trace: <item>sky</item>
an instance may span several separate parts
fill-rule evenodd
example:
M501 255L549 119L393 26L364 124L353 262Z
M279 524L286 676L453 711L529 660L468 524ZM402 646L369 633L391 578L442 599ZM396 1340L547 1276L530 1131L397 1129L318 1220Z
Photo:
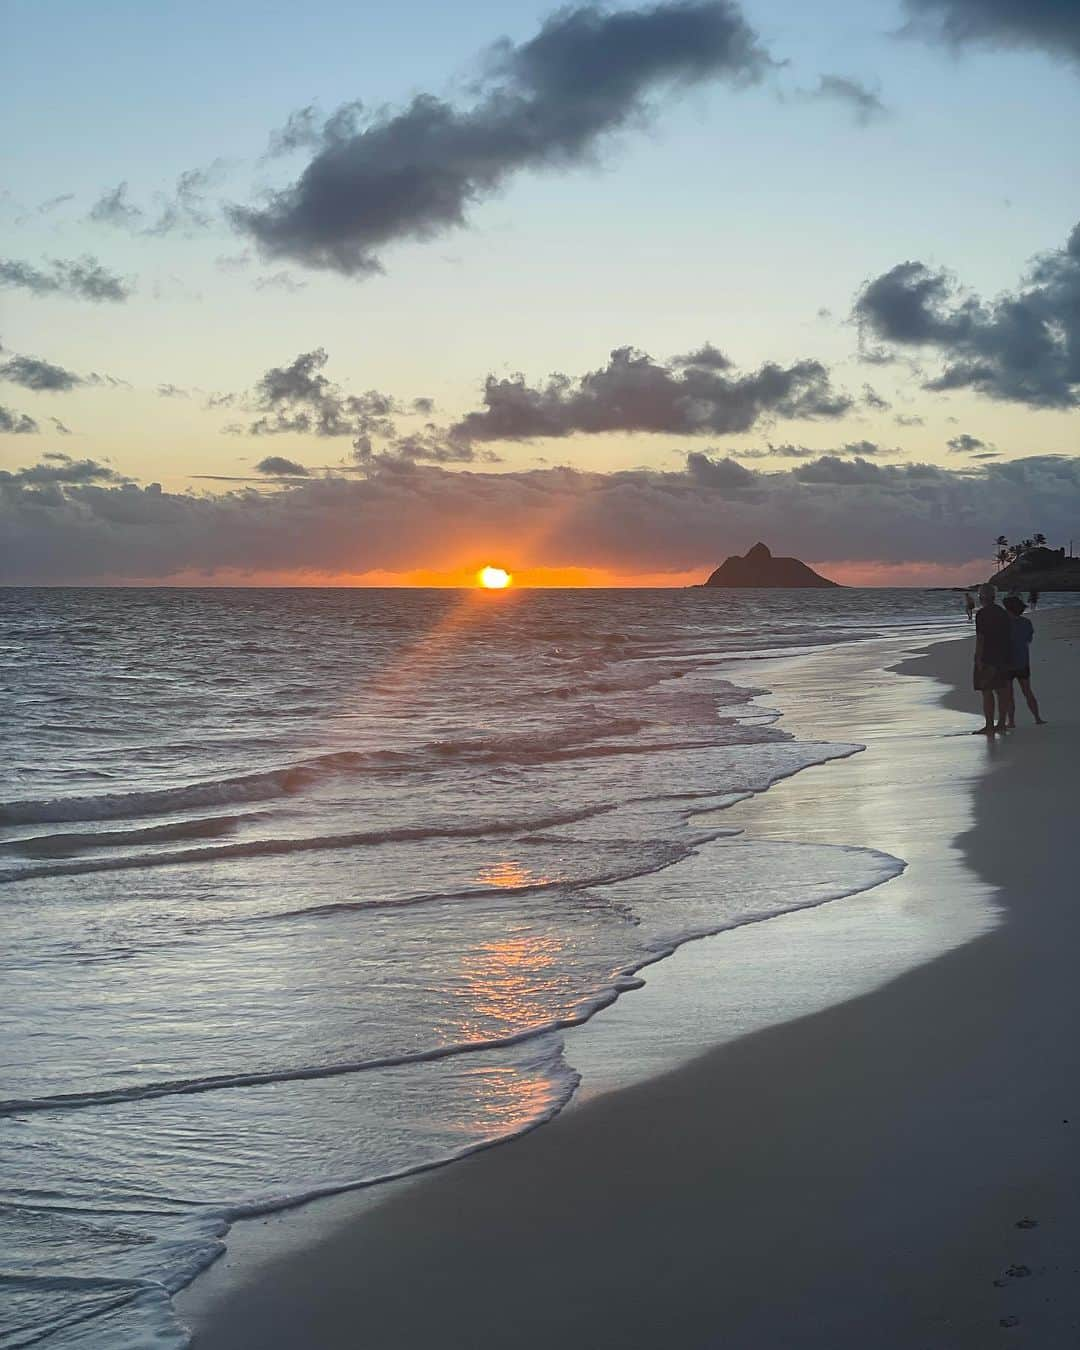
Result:
M708 0L556 6L515 0L370 4L107 0L3 0L8 121L20 134L0 184L0 584L463 584L486 562L508 567L524 584L689 584L760 539L853 584L952 584L986 576L998 534L1080 544L1080 187L1073 130L1080 124L1080 5L1072 0Z

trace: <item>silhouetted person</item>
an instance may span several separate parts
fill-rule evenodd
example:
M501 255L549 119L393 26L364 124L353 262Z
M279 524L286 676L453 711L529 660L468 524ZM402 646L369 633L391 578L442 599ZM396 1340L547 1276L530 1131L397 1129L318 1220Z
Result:
M996 588L989 583L979 587L980 607L975 618L976 637L973 682L975 690L981 692L985 724L974 733L993 736L996 730L1005 731L1008 696L1011 685L1009 674L1011 655L1011 620L1005 610L996 603ZM997 698L997 721L995 725L995 694Z
M1036 589L1029 592L1028 602L1029 606L1033 609L1037 607L1039 600L1039 593Z
M972 621L975 609L975 601L970 591L966 591L964 597L964 602L965 612L968 622Z
M1023 616L1025 607L1021 598L1009 596L1003 604L1010 618L1011 635L1010 656L1010 679L1007 706L1007 725L1015 728L1015 702L1012 685L1013 680L1018 682L1036 724L1044 724L1030 681L1030 645L1034 635L1033 624Z

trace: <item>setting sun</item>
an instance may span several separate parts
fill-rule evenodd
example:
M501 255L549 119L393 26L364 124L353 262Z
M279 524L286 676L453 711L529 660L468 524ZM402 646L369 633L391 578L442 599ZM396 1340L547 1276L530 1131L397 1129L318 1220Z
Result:
M502 589L510 585L513 575L504 569L492 566L486 566L477 573L477 581L481 587L489 589Z

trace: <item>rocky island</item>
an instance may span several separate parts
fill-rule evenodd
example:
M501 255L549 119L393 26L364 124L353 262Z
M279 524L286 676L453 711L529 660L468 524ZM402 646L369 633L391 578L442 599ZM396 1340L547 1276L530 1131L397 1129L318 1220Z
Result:
M1051 592L1080 590L1080 559L1066 556L1065 550L1034 546L1023 550L1006 566L992 576L990 581L999 591L1028 590Z
M774 556L764 543L758 542L744 556L732 555L714 571L703 585L709 588L834 588L840 584L823 577L797 558Z

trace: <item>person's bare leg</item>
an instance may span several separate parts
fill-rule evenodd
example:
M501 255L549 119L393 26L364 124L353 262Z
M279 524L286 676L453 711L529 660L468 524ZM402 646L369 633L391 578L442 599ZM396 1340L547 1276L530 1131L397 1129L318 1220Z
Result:
M1036 723L1041 725L1045 723L1041 716L1038 702L1034 694L1031 686L1030 679L1020 679L1021 688L1028 707L1031 712Z
M994 718L994 691L990 689L981 690L985 725L971 734L982 734L990 736L995 735Z
M1013 713L1012 700L1012 686L1010 681L996 690L997 706L997 720L995 730L999 732L1003 732L1008 729L1010 717Z

